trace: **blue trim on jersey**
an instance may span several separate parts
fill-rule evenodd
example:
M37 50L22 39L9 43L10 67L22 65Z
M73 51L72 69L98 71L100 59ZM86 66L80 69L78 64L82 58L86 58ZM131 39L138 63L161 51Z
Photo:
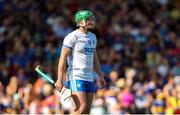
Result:
M96 89L95 87L95 83L94 82L79 80L71 80L67 82L66 83L66 88L67 86L70 90L71 88L71 91L83 92L94 93Z
M73 49L73 48L68 45L64 45L63 43L63 47Z

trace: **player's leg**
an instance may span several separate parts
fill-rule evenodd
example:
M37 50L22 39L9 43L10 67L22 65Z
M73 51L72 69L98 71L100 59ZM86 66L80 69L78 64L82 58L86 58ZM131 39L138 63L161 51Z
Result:
M72 96L72 97L74 101L76 106L74 110L71 114L79 114L86 113L87 106L86 93L84 92L79 92L73 91Z
M95 91L95 83L93 82L88 82L87 80L86 85L86 91L87 103L87 107L86 114L89 114L90 112L91 107L94 95Z
M76 114L85 113L85 112L87 108L87 99L85 89L85 82L80 80L72 80L68 83L70 88L72 92L72 97L74 101L76 106L73 113L71 114Z
M94 95L94 93L86 93L87 101L87 108L85 114L89 114L90 112L91 107Z

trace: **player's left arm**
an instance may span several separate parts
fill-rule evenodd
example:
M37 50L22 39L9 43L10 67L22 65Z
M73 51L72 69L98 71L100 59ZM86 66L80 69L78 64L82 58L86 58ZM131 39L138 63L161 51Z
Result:
M94 66L93 67L95 68L93 68L96 73L97 73L99 77L99 81L102 88L103 87L107 84L106 83L101 71L99 59L97 53L96 49L95 51L94 56Z
M94 58L94 71L99 75L97 76L102 76L101 70L100 67L100 63L98 58L97 51L95 49Z

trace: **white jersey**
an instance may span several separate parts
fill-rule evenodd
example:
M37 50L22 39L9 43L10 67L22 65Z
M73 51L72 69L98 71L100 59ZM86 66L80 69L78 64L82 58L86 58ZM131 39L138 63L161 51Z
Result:
M96 46L97 41L96 37L93 33L89 32L86 34L82 32L77 29L77 30L74 31L68 34L65 38L63 42L63 47L67 47L71 49L71 51L67 58L68 66L67 72L68 80L73 80L75 79L87 81L94 81L93 74L93 67L94 53Z

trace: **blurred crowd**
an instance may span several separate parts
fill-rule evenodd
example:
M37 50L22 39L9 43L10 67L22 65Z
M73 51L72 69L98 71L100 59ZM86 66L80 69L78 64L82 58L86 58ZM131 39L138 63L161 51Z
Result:
M57 77L57 67L63 39L70 32L77 28L74 21L74 13L81 9L87 9L92 10L96 17L96 27L93 31L96 35L98 40L97 49L101 64L101 68L104 76L107 82L106 88L102 89L97 89L91 110L91 114L131 114L135 113L154 114L165 114L180 113L180 2L177 0L0 0L0 114L6 113L13 114L19 113L23 114L48 113L54 113L58 114L69 113L73 107L73 103L63 103L59 94L52 86L39 76L34 70L37 65L41 65L43 71L51 75L55 81Z

